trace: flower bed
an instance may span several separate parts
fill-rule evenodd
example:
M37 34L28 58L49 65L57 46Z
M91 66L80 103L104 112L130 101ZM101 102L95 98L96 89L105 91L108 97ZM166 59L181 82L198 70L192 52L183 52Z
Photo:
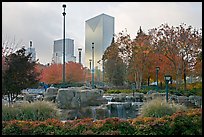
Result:
M91 118L73 120L69 120L65 122L60 121L55 119L48 119L44 121L19 121L21 120L3 121L2 124L2 134L5 135L95 135L153 135L202 135L202 109L192 109L185 112L177 112L170 116L165 116L160 118L146 117L140 117L132 119L124 120L117 118L107 118L103 120L99 120L95 121Z

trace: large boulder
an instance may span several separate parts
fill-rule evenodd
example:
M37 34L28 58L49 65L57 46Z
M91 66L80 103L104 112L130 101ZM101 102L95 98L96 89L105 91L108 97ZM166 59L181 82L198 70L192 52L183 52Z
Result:
M78 92L78 88L72 89L74 88L62 88L58 90L58 95L57 93L56 101L59 107L60 108L64 109L69 108L76 108L78 104L77 99L78 98L79 98Z
M47 88L46 92L44 94L44 100L47 101L51 101L55 102L57 94L58 94L58 88L50 87L51 88Z
M202 97L200 96L194 96L192 95L188 97L190 103L194 104L196 107L201 107L202 105Z
M178 99L178 103L186 106L188 105L188 97L186 96L179 96L177 97Z
M104 98L103 97L103 90L97 89L85 89L77 87L71 87L67 88L59 89L58 92L56 99L57 103L59 108L66 109L73 109L78 108L78 109L82 107L91 106L96 106L107 103L106 99Z

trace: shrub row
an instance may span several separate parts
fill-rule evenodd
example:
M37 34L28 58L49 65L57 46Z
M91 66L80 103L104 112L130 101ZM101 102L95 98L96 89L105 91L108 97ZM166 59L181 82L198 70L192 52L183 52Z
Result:
M133 90L127 89L110 89L105 92L106 93L113 94L126 93L133 93Z
M116 118L108 118L101 120L94 121L90 118L84 119L71 120L64 122L54 119L48 119L44 121L19 121L21 120L3 121L2 124L2 134L5 135L64 135L202 135L202 109L191 109L191 110L180 112L175 113L170 116L165 116L161 118L147 117L138 117L133 119L123 120Z
M190 90L181 90L181 89L177 91L175 90L171 90L173 89L168 90L169 93L172 94L180 96L189 96L191 95L202 96L202 88L200 89L196 89L194 88ZM106 93L112 94L127 93L133 93L133 91L134 90L128 89L119 89L113 90L115 89L110 89L105 92ZM134 92L141 93L147 94L146 93L150 90L147 88L145 89L135 90ZM166 91L167 90L160 90L157 92L161 93L165 93Z

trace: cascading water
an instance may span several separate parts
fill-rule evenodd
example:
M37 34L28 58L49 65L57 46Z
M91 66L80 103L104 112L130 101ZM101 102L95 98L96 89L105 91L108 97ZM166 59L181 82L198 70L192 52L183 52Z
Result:
M121 118L125 118L124 112L124 108L123 104L117 104L117 109L118 117Z
M92 112L92 116L95 122L96 118L96 108L94 107L91 108Z
M111 117L111 110L108 109L108 117Z

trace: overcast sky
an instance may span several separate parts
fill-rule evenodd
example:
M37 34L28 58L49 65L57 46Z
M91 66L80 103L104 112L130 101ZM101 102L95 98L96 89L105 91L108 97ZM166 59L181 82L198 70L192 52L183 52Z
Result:
M80 46L82 49L82 63L84 63L85 43L85 21L100 14L104 13L114 17L115 19L115 34L119 33L127 28L127 32L131 35L131 39L135 37L140 26L147 33L149 29L153 28L158 27L163 23L167 23L171 26L178 26L182 23L186 23L187 25L191 25L196 28L202 28L202 2L62 2L2 2L2 40L13 40L15 36L15 41L22 41L21 44L26 46L24 47L29 47L29 41L32 40L33 42L33 46L36 51L36 55L40 63L45 64L50 63L52 59L53 48L54 40L61 39L63 36L63 17L62 13L63 11L62 4L67 4L66 13L66 37L74 39L75 48L75 52L74 54L77 58L78 63L78 52L77 50ZM18 46L19 48L22 46Z

